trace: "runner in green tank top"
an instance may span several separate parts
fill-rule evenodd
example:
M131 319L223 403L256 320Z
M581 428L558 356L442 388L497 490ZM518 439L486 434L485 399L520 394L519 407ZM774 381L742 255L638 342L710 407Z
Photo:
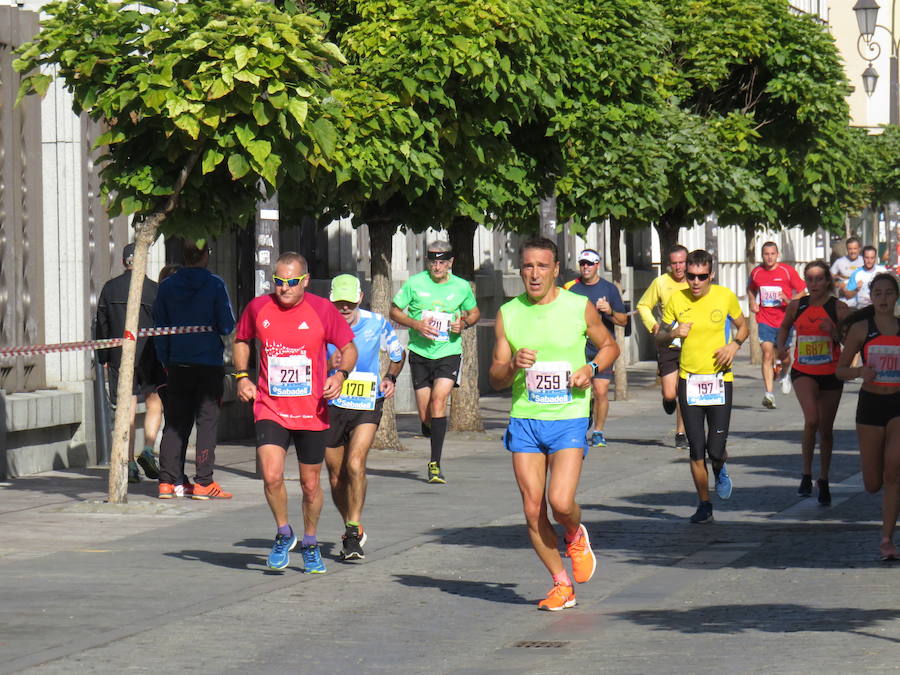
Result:
M584 298L556 286L559 269L556 245L545 237L527 240L520 251L520 273L526 292L503 305L496 318L496 341L489 376L494 389L513 388L513 402L504 446L512 453L513 468L520 491L532 547L553 577L554 586L537 608L554 612L576 605L573 586L558 551L556 534L548 516L548 505L564 532L575 583L584 583L592 577L597 563L575 498L586 448L586 438L590 401L588 390L593 372L610 367L620 352L596 311ZM590 363L584 364L584 338L590 339L599 351Z

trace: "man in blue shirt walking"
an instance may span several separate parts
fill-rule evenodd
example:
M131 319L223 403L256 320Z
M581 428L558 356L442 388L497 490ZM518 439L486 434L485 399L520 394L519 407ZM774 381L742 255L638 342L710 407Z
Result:
M586 297L597 310L607 330L614 335L614 325L626 326L628 319L620 292L614 284L600 277L600 255L595 249L584 249L578 256L580 278L565 285L567 290ZM609 408L608 393L609 384L613 377L613 367L595 373L592 378L593 406L592 411L593 427L589 437L590 445L594 447L605 447L607 443L603 431ZM597 353L597 349L590 340L586 340L585 352L586 363L594 359Z

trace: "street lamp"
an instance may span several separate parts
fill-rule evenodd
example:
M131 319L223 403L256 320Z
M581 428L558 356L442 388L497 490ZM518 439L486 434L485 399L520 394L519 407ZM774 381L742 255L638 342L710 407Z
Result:
M890 46L890 66L889 123L893 125L900 124L900 76L898 76L898 52L900 52L900 34L895 34L896 10L896 0L892 0L890 28L877 23L877 15L880 7L875 0L858 0L853 9L856 15L860 34L857 45L860 56L867 61L868 65L862 75L864 90L869 97L874 93L879 75L873 66L873 61L877 60L881 53L881 47L874 37L876 30L880 28L888 33Z

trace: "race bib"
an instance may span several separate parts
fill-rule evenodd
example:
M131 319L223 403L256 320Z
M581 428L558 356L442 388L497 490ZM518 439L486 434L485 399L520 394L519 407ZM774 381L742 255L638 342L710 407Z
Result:
M708 406L725 404L725 385L723 372L715 374L689 374L687 381L687 402L689 406Z
M780 307L782 304L781 294L782 292L782 288L778 286L761 286L759 289L760 304L764 307Z
M438 331L438 336L432 339L436 342L449 342L450 324L453 318L452 314L443 312L428 310L423 310L421 319L431 327Z
M311 361L305 355L290 355L292 356L272 357L268 359L268 385L270 397L297 397L310 395L312 391L311 384Z
M334 405L345 409L358 410L374 410L377 396L377 376L373 373L353 371L343 383L341 395L334 400Z
M803 365L820 365L827 364L832 362L832 340L827 336L802 335L798 337L797 350L798 362Z
M571 365L566 362L536 362L533 366L525 371L525 375L527 395L530 402L541 404L564 404L572 401L572 392L569 386L569 381L571 374Z
M876 376L874 382L877 384L900 384L900 345L871 345L867 351L867 365L876 371Z

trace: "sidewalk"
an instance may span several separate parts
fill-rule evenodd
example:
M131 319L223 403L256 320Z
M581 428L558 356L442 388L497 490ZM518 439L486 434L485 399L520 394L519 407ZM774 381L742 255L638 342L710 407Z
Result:
M0 487L0 673L146 672L181 668L203 673L453 672L486 673L628 672L837 672L894 670L900 648L900 615L892 590L899 569L876 562L880 499L861 492L853 421L858 385L848 385L837 419L831 509L797 497L800 412L794 397L777 394L778 410L762 410L758 368L742 360L737 369L729 464L736 490L730 502L715 502L715 524L692 527L685 522L696 506L684 452L672 448L673 419L663 414L650 362L629 370L630 400L611 402L607 448L590 451L578 497L601 565L592 583L578 587L578 608L556 614L533 611L548 582L529 545L508 457L500 442L509 400L499 396L482 399L487 434L449 434L443 465L449 484L435 487L423 481L429 441L414 436L419 422L408 414L397 419L406 451L372 451L369 463L369 493L364 520L370 539L363 564L336 563L341 525L327 493L319 533L329 573L304 576L298 553L283 573L264 568L273 528L250 445L226 445L217 450L217 478L236 498L228 501L157 500L154 482L131 486L127 505L105 505L105 472L98 470L55 472L16 480ZM296 465L290 461L291 520L299 522Z

